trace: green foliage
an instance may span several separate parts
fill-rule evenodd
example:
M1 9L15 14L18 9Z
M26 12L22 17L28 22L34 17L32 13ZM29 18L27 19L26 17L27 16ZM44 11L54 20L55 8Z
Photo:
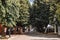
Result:
M56 5L57 8L56 13L59 23L60 21L60 1L58 1L58 3Z
M58 0L51 0L50 3L50 10L54 17L54 15L58 16L56 17L59 22L60 22L60 15L59 17L60 13L60 1Z
M23 23L21 24L28 24L29 15L28 10L29 6L28 8L28 0L0 0L0 24L1 22L3 26L4 25L10 27L16 26L16 21L21 22Z
M28 10L29 6L28 8L28 0L0 0L0 24L1 22L3 26L4 25L10 27L16 26L16 21L21 22L23 23L21 24L28 24L29 15Z
M20 0L20 8L18 9L20 9L19 13L20 17L18 18L20 22L24 25L24 24L28 24L29 16L28 7L29 9L28 4L28 0Z
M57 17L57 21L60 21L60 1L58 0L35 0L33 5L30 7L30 12L29 10L30 14L30 22L32 25L41 24L42 24L43 25L48 23L53 24L54 22L54 15L57 15L56 19ZM42 22L43 23L41 23L41 22Z
M1 9L0 14L0 24L1 22L3 26L4 25L10 27L16 26L16 21L19 16L19 5L16 4L18 3L17 0L14 2L10 0L6 0L4 1L1 1L1 5L0 6L2 5L2 7L0 7L1 8L0 11ZM3 4L5 2L4 6Z
M31 11L30 15L31 13L30 22L31 24L36 26L43 25L43 26L47 24L49 22L49 18L50 14L48 13L50 13L49 8L50 10L50 5L49 4L45 4L47 3L42 0L35 0L33 6L34 7L30 7L30 13Z

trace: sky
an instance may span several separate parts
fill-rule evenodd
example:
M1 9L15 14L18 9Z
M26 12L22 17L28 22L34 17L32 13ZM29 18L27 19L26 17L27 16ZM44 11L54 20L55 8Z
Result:
M29 0L30 4L32 5L34 0Z

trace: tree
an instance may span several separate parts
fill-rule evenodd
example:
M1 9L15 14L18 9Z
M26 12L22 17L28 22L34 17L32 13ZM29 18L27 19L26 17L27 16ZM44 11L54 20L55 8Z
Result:
M60 6L59 5L60 1L58 0L50 0L50 11L53 15L52 20L54 27L54 32L57 33L58 31L58 26L57 26L59 23L59 18L60 20L59 14L60 16L59 11L59 9L58 9ZM55 21L53 20L56 19ZM56 18L55 16L56 14Z
M3 5L4 1L2 1L3 3L2 4L5 10L3 16L2 20L1 21L2 24L9 27L13 27L13 25L17 25L15 23L17 19L19 16L19 5L16 4L19 2L15 1L15 2L9 0L5 0L5 6Z
M31 22L30 22L32 25L37 27L40 31L42 31L44 26L48 26L47 25L49 22L49 18L50 14L48 13L50 13L49 8L50 10L50 5L43 0L35 0L33 5L30 9L31 14L30 12L30 18ZM31 10L32 10L32 11L31 12ZM41 30L40 29L41 27Z
M27 25L28 24L29 16L28 7L29 9L28 4L28 0L20 0L20 4L19 13L20 17L19 15L18 22L19 20L22 24L23 25Z
M60 0L57 0L56 5L56 9L57 7L56 13L59 24L60 24Z
M18 6L19 1L17 0L16 1L14 0L13 1L9 0L0 0L1 1L0 6L0 23L4 26L2 27L7 26L8 27L12 27L16 26L17 17L18 19L19 17L19 4Z

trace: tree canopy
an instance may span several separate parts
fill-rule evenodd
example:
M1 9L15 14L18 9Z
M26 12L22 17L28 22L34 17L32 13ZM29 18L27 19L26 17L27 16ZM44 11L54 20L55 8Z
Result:
M20 20L21 22L26 23L28 20L28 14L29 16L28 9L28 4L27 0L0 0L0 23L3 25L10 27L16 26L16 21L19 21ZM18 19L19 19L19 20L18 20Z

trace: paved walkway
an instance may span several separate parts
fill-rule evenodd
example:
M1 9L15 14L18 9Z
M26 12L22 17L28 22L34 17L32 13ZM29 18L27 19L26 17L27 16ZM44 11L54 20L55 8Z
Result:
M10 40L60 40L60 39L57 35L49 34L39 34L31 33L27 33L29 34L17 35L11 35L11 38L7 39Z
M57 35L49 34L39 34L31 33L27 33L29 34L19 35L12 35L14 36L8 39L10 40L60 40L60 39Z
M17 35L14 37L8 39L11 40L60 40L60 38L55 38L51 37L53 38L45 37L37 37L36 35L36 37L25 35Z

